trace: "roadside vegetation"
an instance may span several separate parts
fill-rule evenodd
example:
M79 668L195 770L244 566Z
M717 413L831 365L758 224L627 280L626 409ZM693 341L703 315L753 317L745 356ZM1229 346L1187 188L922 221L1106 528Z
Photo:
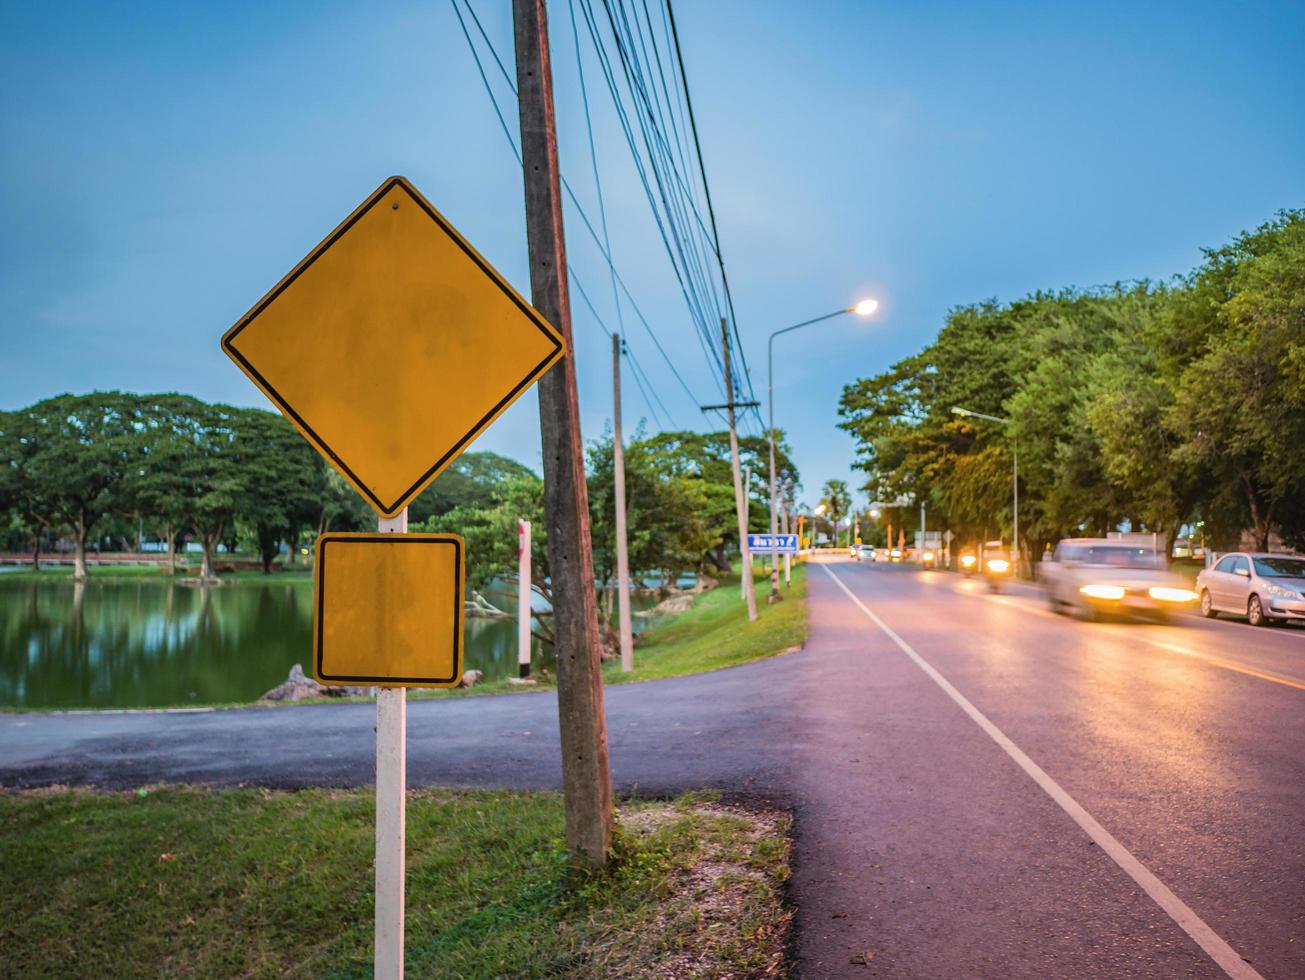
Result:
M858 441L859 461L873 499L926 501L929 528L950 528L965 543L1011 534L1012 452L1019 450L1021 547L1035 562L1046 544L1067 536L1102 534L1124 521L1171 541L1183 525L1199 525L1208 545L1221 550L1235 547L1244 528L1262 550L1274 534L1296 548L1305 548L1305 296L1305 210L1282 212L1273 220L1205 253L1205 261L1190 274L1164 283L1139 281L1098 288L1039 292L1007 304L995 300L954 308L933 343L884 372L847 385L841 399L842 426ZM914 529L918 505L885 511L896 527ZM955 414L958 407L1011 420L1005 425Z
M22 409L0 412L0 551L25 555L32 575L83 579L108 572L86 562L89 553L133 553L145 539L159 546L152 569L112 566L113 575L178 574L210 580L311 572L313 541L324 531L374 530L375 513L282 417L268 411L205 403L189 396L99 392L87 395L61 395ZM683 581L726 574L739 547L728 433L663 432L649 438L637 433L625 449L630 571L636 585L671 588ZM551 599L542 479L526 466L490 452L467 452L460 457L409 506L410 531L458 532L466 541L468 591L484 592L493 584L516 588L518 520L532 522L532 588L547 604ZM611 599L616 566L613 444L609 433L590 444L586 459L594 569L600 595ZM799 479L781 436L775 461L783 502L791 511ZM750 528L757 532L769 526L768 487L759 480L752 482ZM743 464L763 473L769 457L766 439L748 435L739 440ZM70 571L41 569L38 558L56 548L74 561ZM538 639L551 644L551 619L545 612L535 621Z
M371 790L282 792L253 789L214 790L172 785L118 794L59 789L0 795L0 944L8 968L28 977L130 976L365 977L372 971L374 799ZM571 870L564 844L561 796L550 793L411 791L408 804L407 963L411 976L780 976L790 920L781 898L789 858L788 816L772 810L728 808L709 796L689 796L672 803L629 802L619 807L619 830L611 869L597 874Z
M749 624L745 603L741 600L738 575L728 576L714 588L692 597L692 603L686 611L657 614L652 624L635 638L634 671L622 672L619 660L607 660L603 666L604 684L613 685L707 672L795 651L805 643L808 631L806 600L806 566L797 564L793 569L791 588L780 587L785 598L777 604L768 604L769 576L757 574L758 621ZM444 698L527 692L554 688L555 676L551 673L535 674L533 685L520 685L504 679L451 690L411 689L410 698Z

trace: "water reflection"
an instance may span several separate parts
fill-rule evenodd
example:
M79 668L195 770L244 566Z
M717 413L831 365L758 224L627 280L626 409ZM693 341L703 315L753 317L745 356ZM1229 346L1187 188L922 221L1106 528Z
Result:
M312 595L309 581L261 585L249 581L209 588L143 581L5 581L0 577L0 705L41 708L146 707L208 704L251 700L283 681L294 663L310 668ZM489 680L516 674L516 627L514 619L467 619L465 641L467 669L480 669ZM501 608L514 608L509 597L489 593L488 598ZM653 600L637 597L635 607L646 606Z

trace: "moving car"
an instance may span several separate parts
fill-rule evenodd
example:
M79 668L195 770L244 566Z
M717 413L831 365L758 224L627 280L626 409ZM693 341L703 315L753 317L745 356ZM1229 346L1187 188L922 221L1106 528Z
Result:
M861 560L872 561L876 561L876 550L873 546L866 544L862 544L858 546Z
M1163 557L1148 545L1101 538L1062 539L1052 554L1043 559L1039 572L1048 601L1055 612L1074 611L1082 618L1092 621L1104 613L1143 614L1161 619L1197 600L1197 595L1184 580L1168 571Z
M1237 552L1222 556L1214 566L1203 570L1196 581L1203 616L1214 618L1221 612L1246 617L1252 626L1262 626L1286 622L1293 619L1305 620L1305 558L1269 553Z

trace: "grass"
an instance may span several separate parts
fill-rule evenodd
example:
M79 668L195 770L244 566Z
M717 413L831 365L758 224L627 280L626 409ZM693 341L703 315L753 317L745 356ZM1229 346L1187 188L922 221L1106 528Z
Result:
M250 789L214 790L181 786L118 794L63 790L0 794L0 941L6 975L31 977L238 976L362 977L371 975L373 803L372 790L280 792ZM758 976L781 971L789 920L780 896L788 870L788 817L777 812L730 809L707 797L624 805L612 868L592 875L571 870L562 846L563 809L557 794L432 790L409 793L406 962L412 976L484 977L701 975Z
M748 623L746 606L740 597L738 577L726 577L718 587L696 596L692 606L683 613L665 614L635 639L634 671L622 673L619 662L609 661L603 667L605 685L615 685L712 671L778 655L805 643L807 635L805 564L793 567L791 588L780 587L784 601L768 605L769 578L759 574L756 583L759 617L755 623ZM409 689L409 697L421 699L489 695L555 688L555 677L551 674L538 678L534 686L517 686L505 679L452 690Z
M170 577L165 568L155 565L89 565L87 571L88 579L108 582L129 580L134 582L148 580L163 584L175 583L178 579L199 577L200 565L178 566ZM222 582L245 581L268 584L295 583L312 584L311 570L307 564L286 568L277 564L269 575L255 569L244 569L222 572L219 577ZM0 581L71 581L74 569L70 564L33 571L27 566L18 566L19 570L0 572Z
M769 576L757 575L758 621L748 622L746 604L740 599L738 578L727 578L716 588L697 597L688 611L655 624L637 638L634 653L635 669L623 674L618 663L604 664L605 684L619 684L710 671L780 654L805 642L807 633L805 565L793 567L791 587L780 586L782 601L771 605L766 602L770 587Z

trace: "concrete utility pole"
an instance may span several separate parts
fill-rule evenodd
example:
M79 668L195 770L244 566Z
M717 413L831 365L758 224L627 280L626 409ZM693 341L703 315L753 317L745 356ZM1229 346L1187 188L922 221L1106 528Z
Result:
M615 519L617 562L618 611L621 668L624 673L633 670L633 647L629 587L629 574L624 459L622 435L620 383L620 364L621 342L618 334L613 334L614 424L614 451Z
M567 346L566 356L539 380L545 510L552 591L566 833L573 861L595 867L606 865L613 827L610 772L601 671L601 657L570 312L566 275L565 242L545 0L513 0L513 16L532 304L563 335Z
M531 672L531 630L533 613L531 600L532 584L531 522L518 518L519 542L518 569L518 658L519 678L523 679L529 677Z
M752 572L751 555L747 539L747 519L746 510L747 502L742 483L736 424L734 391L733 387L727 319L721 318L722 345L733 477L736 500L736 510L738 523L742 572L742 587L747 604L749 620L755 622L758 616Z

